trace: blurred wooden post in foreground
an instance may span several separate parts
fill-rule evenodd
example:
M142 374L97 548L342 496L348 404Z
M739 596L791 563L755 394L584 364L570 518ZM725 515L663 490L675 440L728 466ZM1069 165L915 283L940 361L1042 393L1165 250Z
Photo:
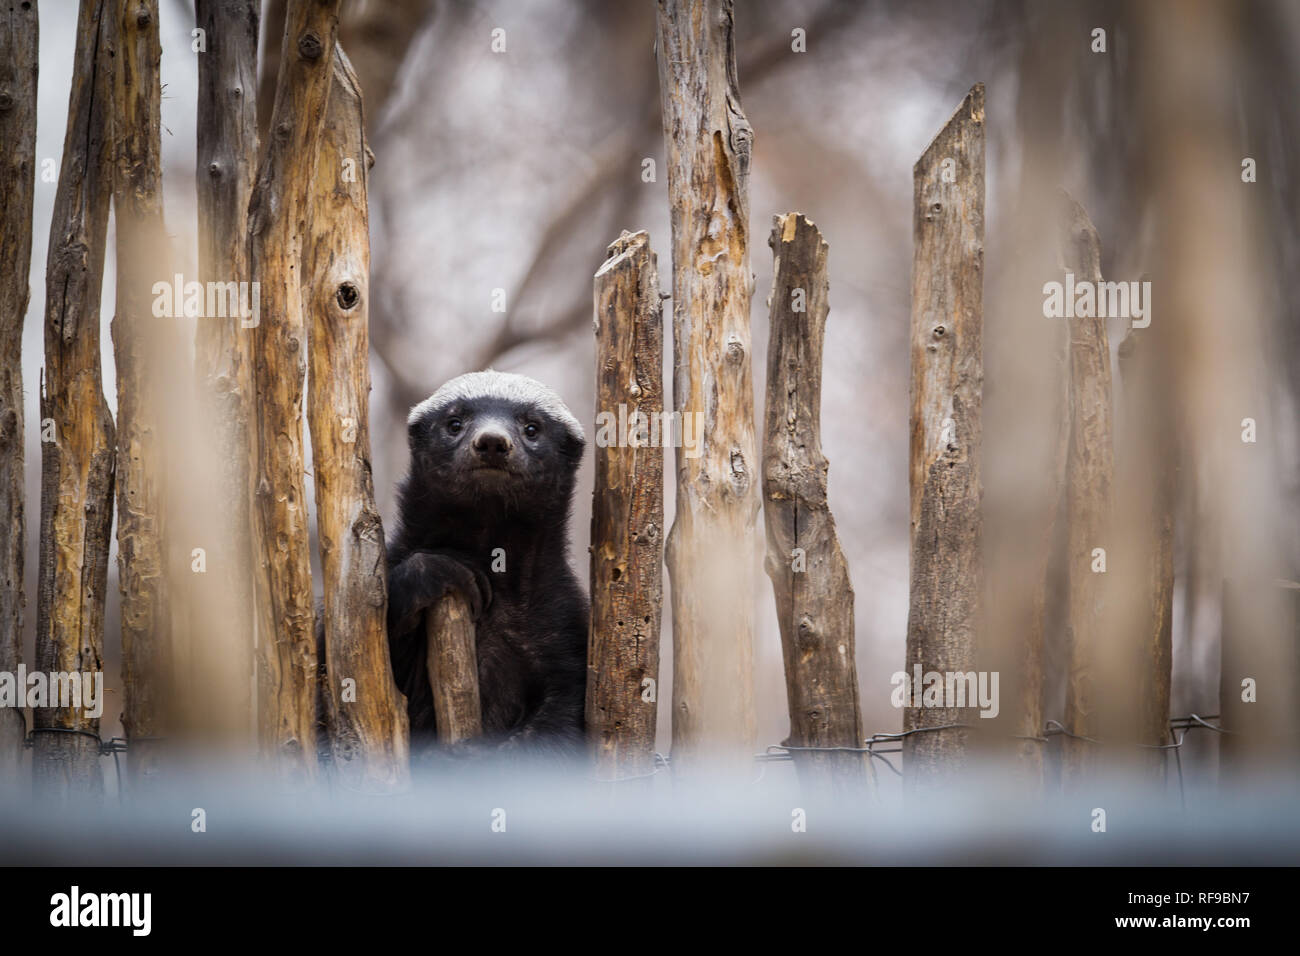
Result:
M1286 719L1300 689L1300 582L1289 580L1262 581L1227 578L1223 583L1220 677L1220 726L1229 733L1220 736L1219 778L1222 789L1240 791L1250 786L1253 777L1268 776L1294 780L1300 766L1300 749L1295 726Z
M1141 181L1148 185L1150 267L1159 280L1153 331L1164 321L1174 328L1167 356L1171 366L1171 404L1177 411L1178 441L1188 472L1187 538L1189 613L1194 619L1217 602L1224 577L1220 722L1234 734L1220 736L1221 783L1232 788L1273 787L1283 779L1295 788L1298 709L1293 483L1294 433L1278 389L1294 353L1279 347L1296 299L1288 289L1289 262L1279 255L1278 221L1294 222L1295 202L1268 186L1221 185L1223 175L1242 161L1243 128L1256 128L1250 96L1224 96L1224 74L1248 60L1261 78L1280 68L1251 49L1236 7L1205 0L1168 0L1134 5L1134 37L1145 53L1134 61L1144 142ZM1272 177L1269 160L1260 159L1261 180L1285 189L1295 178L1288 172Z
M1078 737L1097 738L1101 727L1098 673L1105 663L1104 647L1109 641L1108 624L1116 623L1112 608L1105 606L1109 590L1105 563L1111 544L1113 500L1113 442L1111 366L1105 317L1079 315L1069 317L1069 440L1066 470L1067 551L1066 562L1068 585L1067 631L1069 642L1065 728L1073 736L1064 738L1062 780L1067 787L1086 778L1097 766L1096 744ZM1074 274L1074 283L1091 282L1096 290L1101 282L1099 237L1084 208L1063 193L1062 252L1066 274Z
M688 773L703 768L743 774L751 772L756 729L753 693L754 614L758 569L755 521L760 507L751 356L748 186L752 130L740 107L731 0L659 0L657 46L672 226L674 381L674 410L682 419L683 445L676 450L676 517L667 545L672 591L674 659L672 730L674 771Z
M1043 415L1032 421L1044 423L1044 430L1038 432L1048 449L1044 479L1023 502L1017 529L1025 535L1021 539L1009 538L1008 543L1019 541L1028 553L1020 566L1028 568L1030 574L1024 582L1006 575L1005 568L1017 566L1004 561L1002 575L992 583L991 593L998 594L1002 605L993 611L1001 617L988 625L1024 622L1024 639L1017 646L1024 657L1013 665L1018 671L1010 688L1014 694L1018 685L1018 699L1008 700L1015 738L1018 784L1040 793L1044 783L1045 719L1046 648L1049 624L1058 614L1059 597L1050 586L1054 563L1063 536L1061 503L1065 492L1069 436L1068 330L1063 322L1050 337L1050 351L1043 365L1055 375L1056 386L1050 393ZM1007 592L997 593L1000 587L1014 588L1023 587L1028 591L1027 616L1007 615ZM1017 627L1010 634L1023 633Z
M259 651L259 730L263 752L287 783L308 784L317 774L316 709L317 682L313 600L309 553L308 504L305 498L302 413L306 342L302 280L303 227L309 226L309 189L317 169L317 151L331 80L340 1L292 0L288 10L270 132L264 146L250 208L250 264L260 291L260 319L254 333L257 452L254 505L257 549L263 564L257 579Z
M983 608L981 485L983 350L983 274L985 175L984 87L977 83L914 166L914 257L911 324L911 410L910 414L911 576L905 671L911 688L917 667L924 674L974 673ZM905 737L903 747L905 780L909 787L942 782L965 766L969 729L949 725L978 723L976 703L968 698L960 708L950 699L928 707L912 698L904 711L903 730L948 727ZM942 679L945 687L963 684Z
M248 745L255 722L253 682L255 637L254 552L250 504L251 476L256 460L255 429L249 426L253 405L253 315L240 315L246 304L252 312L251 288L247 302L237 292L238 308L200 320L196 331L195 374L203 439L190 446L200 464L191 493L199 504L190 520L208 558L205 574L190 576L189 669L185 679L188 724L196 730L213 726L233 743ZM198 56L196 183L199 230L199 275L201 282L248 283L252 278L248 257L248 208L254 181L258 150L256 104L259 0L196 0L196 24L207 33L208 50Z
M5 183L0 193L0 672L15 674L22 659L25 560L24 407L21 343L25 315L30 298L29 279L32 243L37 93L38 17L35 5L13 9L0 20L0 159L0 178ZM0 789L15 782L25 734L23 712L16 706L0 706Z
M770 309L766 417L763 452L763 493L767 543L766 571L773 584L782 641L790 722L789 746L862 748L864 740L856 665L852 585L827 500L828 463L821 450L820 421L824 334L828 310L827 245L816 226L800 213L776 217L769 242L775 257ZM866 753L794 750L793 756L802 782L819 785L863 783L871 768Z
M595 474L591 531L591 615L587 662L586 719L596 779L611 780L650 775L654 770L661 612L664 511L663 492L663 447L671 437L663 413L663 328L656 255L650 250L648 233L624 234L608 247L608 257L594 277L595 332L597 344Z
M123 705L122 723L128 738L127 763L133 787L160 770L161 748L171 731L172 631L169 600L164 468L166 381L180 357L170 346L176 331L170 319L157 319L152 312L155 281L173 281L162 205L160 48L157 0L140 3L115 5L114 110L115 144L113 197L116 243L116 308L112 326L117 388L117 530L121 609Z
M100 342L100 301L111 184L112 6L99 0L82 0L78 16L66 132L49 234L45 307L45 364L40 415L53 429L52 441L42 441L42 465L36 670L98 675L102 694L104 615L114 476L114 426L102 389ZM80 706L38 708L34 712L33 776L37 792L59 797L74 792L102 793L103 780L99 764L99 719L87 716L84 695Z
M1176 418L1169 403L1173 394L1168 345L1170 323L1164 321L1152 328L1130 328L1118 347L1118 369L1123 390L1116 456L1116 506L1119 512L1116 546L1123 549L1123 574L1117 589L1121 622L1120 641L1125 651L1119 663L1134 676L1117 688L1134 703L1123 709L1135 727L1129 737L1147 749L1139 751L1141 769L1155 780L1163 780L1168 751L1153 749L1168 744L1172 672L1172 617L1174 593L1174 510L1177 497L1179 461Z
M475 626L466 600L459 593L451 592L426 613L426 669L433 696L435 718L439 744L445 748L479 736L482 732L481 705L478 680Z
M393 679L386 632L386 555L382 523L375 505L370 459L368 395L370 388L368 333L369 278L370 270L367 192L368 151L365 143L361 92L345 55L336 44L333 56L333 75L311 192L311 231L303 262L311 317L308 408L324 596L324 628L333 770L347 787L367 793L392 793L409 785L409 731L405 702ZM343 694L344 679L355 681L351 694Z

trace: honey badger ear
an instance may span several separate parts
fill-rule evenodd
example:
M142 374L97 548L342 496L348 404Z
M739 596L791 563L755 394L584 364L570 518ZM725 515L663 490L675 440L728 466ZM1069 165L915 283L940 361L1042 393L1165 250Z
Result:
M580 426L570 427L567 423L561 422L564 426L564 439L561 446L562 454L573 463L575 468L583 456L586 444L585 436ZM578 425L575 420L574 425Z
M426 402L413 408L407 419L407 433L409 446L414 447L416 443L427 435L429 416L425 407Z
M535 408L558 426L563 435L562 444L564 452L580 458L586 446L585 433L581 425L568 409L557 397L555 403L535 403Z

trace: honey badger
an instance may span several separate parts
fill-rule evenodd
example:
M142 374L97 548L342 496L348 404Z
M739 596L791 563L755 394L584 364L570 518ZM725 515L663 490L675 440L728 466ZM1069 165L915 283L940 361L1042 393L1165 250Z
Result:
M436 737L436 722L426 670L425 612L453 588L466 597L476 620L477 659L484 735L482 745L546 751L557 756L577 757L583 752L588 600L568 562L568 526L576 472L586 444L582 427L554 391L527 377L488 370L455 377L409 413L410 470L398 488L399 519L387 547L389 574L388 636L396 684L407 695L413 753Z

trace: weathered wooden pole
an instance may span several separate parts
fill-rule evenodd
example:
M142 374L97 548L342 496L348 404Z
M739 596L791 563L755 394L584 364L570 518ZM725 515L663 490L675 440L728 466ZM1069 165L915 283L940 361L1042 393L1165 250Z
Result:
M257 575L259 652L259 727L263 750L289 782L307 782L316 776L316 658L309 550L308 509L304 486L302 409L306 338L302 293L302 256L309 220L309 188L317 167L317 153L331 77L340 1L293 0L289 5L270 133L263 148L249 213L250 265L260 290L260 320L254 331L257 451L254 510L261 573Z
M862 748L864 741L856 668L853 588L827 499L828 463L821 449L820 422L823 346L828 310L827 245L816 225L798 212L776 217L769 241L775 258L770 307L766 417L763 452L763 493L767 543L766 571L772 582L781 633L791 730L786 745L796 748ZM870 768L866 753L795 749L793 755L801 780L818 787L863 783Z
M751 353L748 184L752 131L739 103L731 0L659 0L657 45L672 224L674 413L681 416L682 444L676 450L676 516L667 547L674 634L673 713L673 770L698 770L708 757L718 758L714 769L748 772L756 735L753 690L754 605L759 567L755 523L759 506Z
M591 539L591 619L587 663L586 721L596 779L613 780L650 775L654 770L661 618L664 523L663 480L663 445L671 437L664 417L662 305L655 254L651 251L647 232L625 233L608 247L608 258L594 276L594 304L597 357L596 393L597 427Z
M906 673L973 673L982 617L983 579L981 489L983 349L983 278L985 167L984 87L977 83L914 166L914 259L911 324L910 492L911 496L911 576L906 659ZM960 771L965 764L969 730L961 726L978 719L972 700L957 708L955 698L930 707L915 699L904 711L904 731L947 726L904 738L904 769L909 787L939 782Z
M368 154L364 134L362 96L355 75L340 46L335 45L332 81L312 186L312 230L304 261L311 314L308 403L324 596L324 625L333 769L347 787L369 793L394 792L409 785L409 730L405 702L393 679L386 630L386 556L382 523L374 501L368 426L369 365L368 318L370 264L367 191ZM351 693L344 693L344 679L352 680Z
M1110 538L1113 501L1113 435L1110 355L1105 318L1074 313L1069 319L1069 440L1066 469L1066 485L1068 606L1066 611L1069 647L1065 725L1070 734L1064 741L1063 783L1068 786L1087 777L1096 766L1096 745L1080 738L1096 738L1100 730L1098 679L1103 645L1109 640L1107 629L1115 617L1107 605L1106 549L1114 548ZM1084 207L1064 195L1062 254L1066 272L1074 274L1074 282L1100 283L1100 241Z
M191 581L190 629L192 673L206 675L206 681L191 680L208 727L215 723L228 737L248 743L255 722L255 699L253 695L255 604L250 478L256 458L256 430L250 424L254 396L251 315L245 317L235 314L205 316L197 325L195 348L195 376L203 440L191 446L204 465L195 474L193 532L207 555L206 570ZM202 282L234 283L239 306L252 305L252 295L240 296L238 283L249 283L248 213L258 153L256 102L259 0L196 0L196 23L206 33L208 51L198 56L198 95L196 172L199 230L199 273Z
M0 671L15 674L22 658L25 553L24 410L21 344L24 319L30 298L29 279L32 241L38 60L38 14L35 3L13 8L0 22L0 304ZM14 780L21 755L26 722L16 700L0 708L0 787Z
M451 746L482 735L482 721L478 679L475 627L468 604L458 593L450 593L429 610L426 617L426 670L433 696L435 718L439 743L443 746Z
M105 239L111 189L112 6L103 0L82 0L79 10L66 132L49 236L46 283L44 383L41 398L42 428L50 427L53 440L43 441L36 666L38 670L98 675L102 692L104 613L114 477L114 426L102 389L99 324ZM80 706L39 708L34 713L35 730L33 773L37 791L56 796L79 792L100 793L103 785L99 763L98 718L89 715L84 696Z
M174 329L152 315L154 281L171 278L169 246L163 217L160 130L160 48L157 0L115 5L114 108L115 137L113 198L117 272L115 314L112 324L117 391L116 469L118 562L119 566L124 695L122 721L129 741L127 764L133 782L158 771L160 744L167 733L172 660L165 527L163 452L165 437L163 422L165 362L174 358L166 347Z

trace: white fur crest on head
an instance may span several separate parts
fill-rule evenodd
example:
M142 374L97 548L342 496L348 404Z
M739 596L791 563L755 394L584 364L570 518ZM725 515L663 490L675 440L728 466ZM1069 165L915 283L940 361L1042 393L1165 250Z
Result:
M585 441L585 435L582 426L553 389L529 377L489 369L484 371L465 373L445 383L431 396L413 408L408 417L408 426L433 413L455 402L486 398L500 399L532 407L564 425L568 431L579 439Z

